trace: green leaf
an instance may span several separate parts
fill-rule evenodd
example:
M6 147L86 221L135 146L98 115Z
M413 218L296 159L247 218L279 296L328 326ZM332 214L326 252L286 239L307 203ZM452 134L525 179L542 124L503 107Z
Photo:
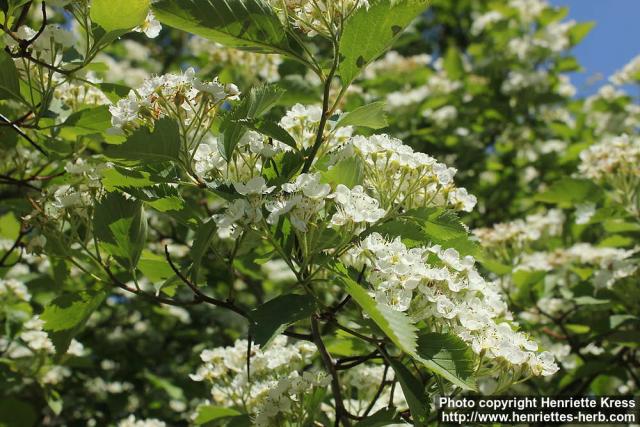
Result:
M29 403L10 397L3 396L0 400L0 427L31 427L35 425L38 419L38 415L34 407Z
M612 302L611 301L606 299L599 299L589 296L582 296L578 297L576 297L573 301L576 305L580 306L591 305L589 306L598 305L608 305Z
M210 219L201 225L200 225L196 233L192 248L190 254L193 261L191 269L191 279L194 283L198 283L198 273L203 258L209 248L211 242L215 235L217 227L215 221Z
M230 47L266 53L288 53L290 49L285 29L275 11L263 0L227 0L223 1L211 0L162 0L152 4L156 16L163 24L198 35Z
M340 61L338 72L344 86L349 85L362 71L366 66L390 48L393 43L404 29L420 14L424 11L429 4L429 0L372 0L369 7L361 7L348 18L344 25L343 32L339 44Z
M336 125L336 128L347 126L354 126L365 127L373 129L380 129L388 126L387 118L384 109L385 103L380 101L369 104L359 107L344 115L339 119Z
M401 425L403 421L397 414L396 409L384 408L364 419L355 424L354 427L383 427L391 425Z
M281 142L297 150L298 148L295 139L283 128L276 123L266 120L241 120L237 123L246 127Z
M102 179L102 183L106 190L110 192L119 188L130 187L145 187L153 185L155 182L152 177L151 174L145 171L140 171L129 168L124 168L117 165L102 172L103 177Z
M516 270L512 277L513 283L518 287L529 287L537 283L542 280L546 276L546 272L542 271Z
M127 200L123 195L114 192L108 194L97 204L93 220L94 234L100 243L100 247L115 258L125 268L132 270L136 267L146 240L147 224L141 201Z
M377 303L367 292L365 289L354 280L349 277L345 270L338 278L346 290L361 308L392 341L396 345L402 350L411 355L415 354L416 348L416 335L417 329L409 317L403 312L396 311L385 305Z
M96 85L112 103L116 103L122 98L126 97L129 93L131 89L128 87L123 85L111 83L99 83Z
M251 89L248 95L244 97L240 103L226 116L220 128L222 135L222 142L219 147L222 156L226 159L230 159L236 146L248 130L244 122L253 123L254 119L258 118L270 110L277 103L278 99L282 96L283 90L275 85L261 85Z
M20 91L19 76L13 60L9 54L3 50L0 53L0 99L10 99L21 100L22 98Z
M599 200L602 196L602 192L601 188L591 181L585 179L565 178L556 182L545 192L534 197L535 200L548 203L557 204L563 206L568 206L589 201L594 202Z
M166 183L159 183L154 185L145 187L117 187L122 191L130 195L139 200L146 202L148 205L161 212L175 211L179 211L185 206L185 202L176 187Z
M419 208L407 212L406 216L418 222L428 237L435 243L440 244L455 239L468 236L467 230L460 220L456 213L452 211L438 208Z
M589 34L596 24L593 20L588 22L585 22L574 25L568 32L568 36L572 45L577 45Z
M140 258L137 267L145 276L148 279L153 283L163 282L173 277L175 274L173 270L164 257L146 250L143 250Z
M99 291L82 291L74 293L66 293L56 298L47 305L40 318L45 322L44 329L48 331L58 353L65 353L73 337L77 335L84 326L91 314L100 306L107 295L106 291L101 290Z
M210 422L216 420L232 417L236 417L242 415L241 413L233 409L229 408L222 407L218 407L211 405L202 405L197 408L196 417L194 421L194 425L202 425Z
M184 400L185 398L183 390L179 387L173 384L168 380L151 373L152 372L145 371L143 375L153 386L159 389L164 391L171 399L178 400Z
M76 112L70 115L64 123L63 126L73 128L75 134L80 135L85 135L102 133L111 127L111 116L108 106L98 106L100 107L90 108Z
M137 162L156 162L177 161L179 157L180 147L180 137L178 125L175 121L164 117L157 122L153 131L143 127L136 130L127 139L123 144L110 146L106 151L106 155L111 158Z
M610 320L610 329L614 329L628 321L635 320L640 320L637 316L625 314L620 314L622 315L612 315L609 320Z
M393 359L389 361L395 373L409 407L415 426L421 427L427 425L427 420L429 409L426 404L428 397L425 392L424 388L419 379L415 377L407 367L398 360Z
M364 175L364 165L361 159L356 157L350 157L339 162L328 170L321 172L322 182L330 184L334 188L341 183L349 188L362 184Z
M453 80L457 80L461 79L464 75L464 68L461 55L459 50L455 45L451 45L447 50L444 59L444 68L447 73L448 77Z
M8 212L0 217L0 238L8 240L16 240L20 233L21 225L19 220L18 220L13 212Z
M149 11L150 5L150 0L91 0L90 16L92 20L103 28L108 31L131 29L143 23Z
M423 334L418 337L418 350L417 348L418 359L430 370L436 374L467 390L475 390L476 386L473 376L474 370L474 356L472 351L466 343L459 338L451 334L431 333Z
M640 223L632 222L628 222L623 220L617 219L607 219L602 219L603 228L609 233L614 233L635 232L640 231Z
M476 242L471 240L465 227L455 212L439 208L419 208L407 212L402 217L371 228L371 232L378 232L393 237L398 236L402 238L403 243L409 247L423 246L427 244L439 244L446 248L452 248L457 250L461 256L471 255L480 260L483 256L482 251Z
M297 321L310 317L316 307L313 299L310 295L288 294L279 296L265 303L252 311L251 317L253 320L251 327L253 341L257 344L263 347L267 345L274 338L285 330L287 326Z

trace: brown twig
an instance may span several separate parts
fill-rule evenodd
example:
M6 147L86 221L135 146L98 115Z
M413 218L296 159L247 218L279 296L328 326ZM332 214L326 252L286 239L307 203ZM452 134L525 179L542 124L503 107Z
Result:
M328 371L331 377L331 386L335 402L336 415L335 418L335 427L339 427L341 422L348 427L350 424L348 413L344 405L338 373L332 359L325 346L319 331L317 316L312 316L311 321L311 329L314 342L317 347L326 370Z
M178 278L189 287L196 296L202 301L216 306L225 308L230 310L251 321L251 318L245 310L235 305L232 301L228 300L226 301L211 297L205 294L192 282L185 276L180 271L175 265L171 259L168 248L165 244L165 256L170 266Z

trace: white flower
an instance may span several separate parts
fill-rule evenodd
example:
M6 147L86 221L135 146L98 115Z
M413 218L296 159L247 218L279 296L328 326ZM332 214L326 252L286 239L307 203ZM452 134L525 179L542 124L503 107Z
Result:
M84 346L79 342L75 339L72 339L68 348L67 353L67 354L79 357L82 357L84 353Z
M142 32L149 38L156 38L160 33L162 29L162 25L155 17L152 11L149 11L147 16L144 21L140 26L135 28L134 31L138 32Z
M594 203L588 202L590 203L585 203L577 205L575 214L576 216L576 224L586 224L590 221L591 217L595 214L596 206Z
M240 182L236 183L232 183L234 187L239 194L247 196L268 194L272 192L275 188L275 186L267 187L265 179L261 176L258 176L251 179L245 184Z
M321 176L318 172L314 174L300 174L296 179L294 183L287 183L282 185L283 190L288 193L293 193L301 191L304 196L314 199L322 199L328 196L331 190L330 185L321 183Z
M139 420L133 415L129 415L129 417L120 421L116 427L166 427L166 423L157 419L149 419Z
M359 185L351 189L341 184L336 187L335 193L331 195L338 206L338 210L333 216L331 220L331 224L337 226L341 226L351 222L354 223L375 223L384 217L386 213L383 209L379 208L379 202L365 193L363 187Z

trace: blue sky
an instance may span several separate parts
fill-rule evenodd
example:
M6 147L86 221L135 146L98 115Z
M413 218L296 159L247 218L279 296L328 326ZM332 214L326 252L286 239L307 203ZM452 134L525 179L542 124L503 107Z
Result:
M575 54L585 71L571 76L573 83L583 95L593 93L605 80L601 80L591 87L588 82L593 75L601 74L605 79L623 66L631 59L640 53L640 0L549 0L552 4L560 6L568 6L570 10L568 19L574 19L579 22L590 21L595 21L597 25L575 50Z

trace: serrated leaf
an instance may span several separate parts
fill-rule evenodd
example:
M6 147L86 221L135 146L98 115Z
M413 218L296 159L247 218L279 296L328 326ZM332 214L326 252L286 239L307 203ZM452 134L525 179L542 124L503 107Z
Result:
M130 187L117 187L122 191L132 196L136 199L146 202L148 205L161 212L175 211L179 211L185 206L185 202L178 190L175 186L165 183L159 183L154 185L141 187L134 186Z
M227 114L221 125L220 130L222 134L222 138L219 142L219 150L224 159L230 159L238 143L246 133L248 127L243 123L254 123L256 119L260 117L271 109L275 105L282 94L282 89L274 85L262 85L253 88L231 112Z
M415 377L407 367L398 360L391 359L390 364L393 368L410 410L415 426L422 427L427 425L427 420L429 409L425 403L428 402L428 397L425 392L425 390L419 379Z
M91 0L90 16L92 20L103 28L108 31L131 29L142 24L147 16L150 6L150 0Z
M251 312L251 317L253 321L251 327L253 341L257 344L263 347L267 345L274 338L285 330L287 326L297 321L310 317L315 308L315 303L313 298L308 295L288 294L279 296L263 304Z
M111 83L98 83L96 85L111 102L115 104L122 98L127 96L132 89L123 85Z
M474 371L474 356L470 347L463 341L459 338L451 334L431 333L419 335L418 339L417 358L430 370L436 374L467 390L475 390L476 387L473 375Z
M321 172L322 182L330 184L334 188L340 184L347 186L349 188L362 184L364 173L364 165L361 159L356 157L350 157L339 162L328 170Z
M403 421L401 417L399 417L395 409L384 408L362 420L355 424L354 427L377 427L394 426L403 425Z
M361 7L349 17L345 23L339 45L340 61L338 72L344 86L349 85L364 69L369 63L376 59L388 49L399 36L402 31L421 13L425 10L429 3L429 0L372 0L369 7Z
M179 157L180 147L180 135L178 125L174 120L168 118L164 118L157 121L153 132L146 128L140 128L134 131L126 140L123 144L112 146L106 150L106 154L109 158L137 162L148 162L152 163L157 162L177 161Z
M230 47L266 53L289 53L290 49L285 30L278 16L265 0L227 0L223 1L207 0L162 0L153 4L153 9L156 16L163 24L192 33Z
M70 115L64 123L63 126L68 127L72 127L77 135L87 135L106 132L105 131L111 127L111 116L108 106L98 106L100 107L90 108L76 112Z
M61 295L46 305L41 317L45 323L44 328L48 333L55 346L58 353L65 353L71 341L81 330L90 316L102 303L107 295L107 291L82 291L74 293L68 293Z
M242 121L239 121L239 124L272 138L277 141L279 141L297 150L298 148L295 140L286 130L276 123L265 120L246 120Z
M147 222L141 202L127 199L122 195L114 192L106 195L96 206L93 222L94 233L100 244L100 248L111 255L124 267L131 270L136 267L146 240L147 228Z
M440 243L459 238L468 236L467 230L458 217L455 212L448 210L437 208L419 208L407 212L405 216L412 219L420 224L427 235L436 243Z
M414 354L417 347L416 341L417 335L416 336L417 329L411 320L405 313L394 310L387 306L377 303L367 292L362 286L348 276L345 272L338 277L345 289L358 304L361 308L376 324L391 341L402 350L409 354Z
M145 276L150 282L154 283L163 282L169 279L175 275L174 271L168 263L165 257L151 252L147 250L143 250L138 263L137 267Z
M353 126L364 127L377 130L388 126L387 116L384 110L385 102L375 102L357 108L346 114L341 117L336 124L336 128L348 126Z

